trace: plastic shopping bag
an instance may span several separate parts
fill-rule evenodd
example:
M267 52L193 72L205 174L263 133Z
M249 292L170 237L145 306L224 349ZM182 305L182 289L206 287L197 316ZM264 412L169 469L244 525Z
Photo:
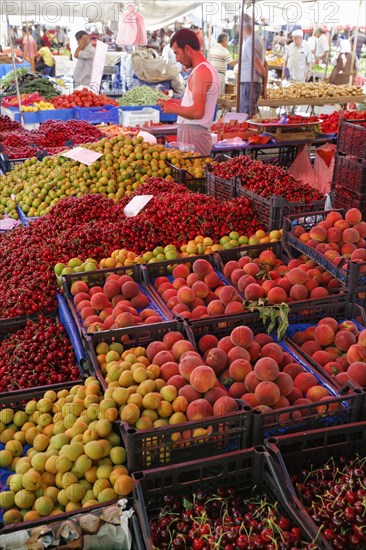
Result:
M289 173L296 178L314 187L318 188L316 184L315 185L314 170L310 159L309 150L305 145L300 151L297 155L294 161L289 169Z
M330 193L333 176L335 157L336 145L328 143L316 149L315 155L314 170L314 175L318 190L322 193L325 194Z

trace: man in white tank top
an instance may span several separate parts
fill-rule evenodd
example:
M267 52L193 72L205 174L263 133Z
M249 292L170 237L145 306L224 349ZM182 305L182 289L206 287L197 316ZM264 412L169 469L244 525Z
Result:
M178 127L177 138L179 142L193 144L198 152L203 155L209 155L212 147L211 134L211 128L220 91L220 80L217 71L206 59L201 52L198 38L194 32L188 29L181 29L173 35L170 45L176 55L176 61L188 68L193 68L182 100L168 99L159 100L158 104L162 107L163 112L169 114L178 114Z

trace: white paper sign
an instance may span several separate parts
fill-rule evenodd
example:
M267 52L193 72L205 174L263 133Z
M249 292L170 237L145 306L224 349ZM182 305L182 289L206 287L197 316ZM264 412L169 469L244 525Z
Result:
M97 94L99 94L105 63L108 47L106 43L97 40L96 45L96 49L92 67L90 86L93 91Z
M235 121L235 120L239 122L239 123L247 121L248 115L247 113L226 113L223 119L224 123L228 123L233 120Z
M61 153L63 157L64 156L80 162L88 166L92 164L99 158L104 155L103 153L97 152L87 149L83 147L76 147L72 149Z
M140 195L132 198L132 200L128 203L124 209L124 213L126 217L133 217L137 215L150 201L153 197L153 195Z

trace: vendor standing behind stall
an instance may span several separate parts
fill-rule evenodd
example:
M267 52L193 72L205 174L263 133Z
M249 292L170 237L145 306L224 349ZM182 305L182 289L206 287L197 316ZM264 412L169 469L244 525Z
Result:
M173 35L170 44L176 56L176 60L186 67L192 69L182 101L171 99L158 101L164 113L178 115L178 128L177 137L179 142L193 144L198 152L203 155L208 155L212 149L211 128L220 91L220 80L216 70L206 59L200 51L200 45L197 35L189 29L181 29Z
M306 42L303 41L303 30L296 30L292 32L293 43L290 44L284 57L283 76L284 78L286 66L288 68L291 81L304 82L309 79L311 72L311 52Z
M35 59L37 52L37 47L36 43L34 39L26 27L22 27L23 38L22 43L23 47L23 51L24 59L30 63L33 73L35 70Z
M91 75L93 62L95 54L95 50L90 43L88 34L84 31L79 31L74 35L79 45L75 51L74 56L77 60L77 63L73 74L74 82L74 87L82 86L90 86L91 82Z

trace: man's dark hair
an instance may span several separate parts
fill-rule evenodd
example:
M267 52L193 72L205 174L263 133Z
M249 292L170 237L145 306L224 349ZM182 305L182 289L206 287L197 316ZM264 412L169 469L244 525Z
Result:
M81 39L83 36L88 34L87 32L82 30L83 31L78 31L75 35L75 37L77 41Z
M192 30L188 29L180 29L173 35L170 41L170 46L171 48L175 42L179 48L182 49L187 45L191 47L193 50L198 51L200 50L200 46L198 37Z
M41 47L45 47L46 44L44 40L41 39L39 42L39 43Z
M221 33L218 37L217 42L220 43L220 44L224 42L226 38L230 38L229 37L227 33Z
M22 27L22 31L23 33L27 33L28 31L27 27L23 26L25 27Z

